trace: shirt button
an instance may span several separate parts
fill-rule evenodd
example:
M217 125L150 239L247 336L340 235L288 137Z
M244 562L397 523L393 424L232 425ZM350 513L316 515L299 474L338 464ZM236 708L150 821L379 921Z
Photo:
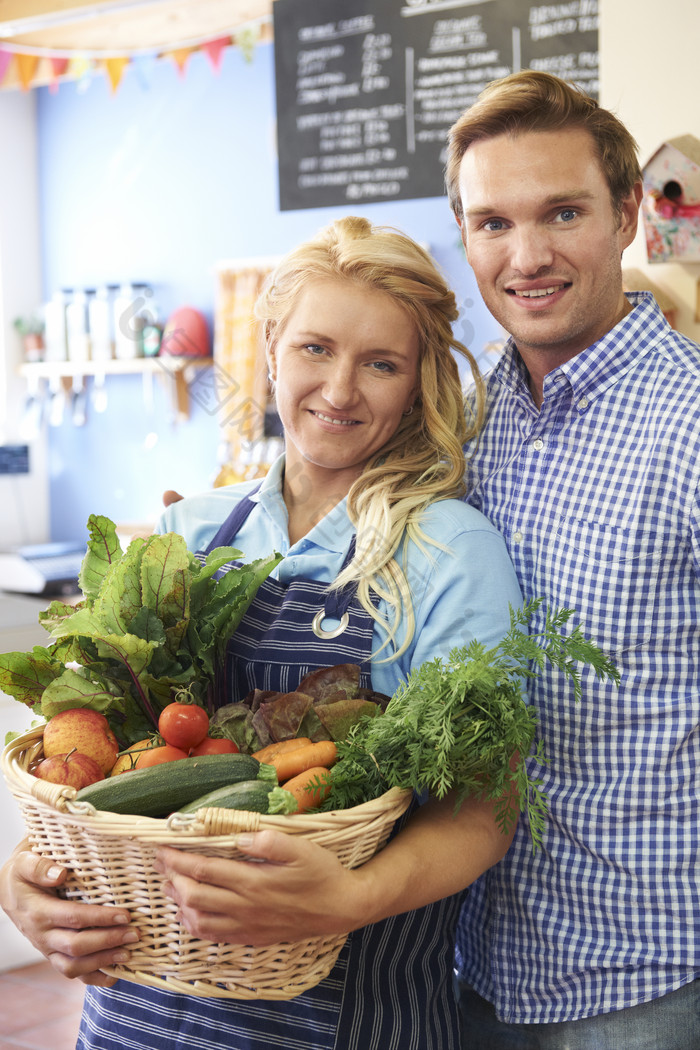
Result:
M583 396L577 403L577 409L583 410L588 407L589 403L587 397Z
M541 451L544 446L544 442L539 437L533 441L533 448L537 451Z
M518 544L522 542L523 538L522 532L516 531L512 536L513 542Z

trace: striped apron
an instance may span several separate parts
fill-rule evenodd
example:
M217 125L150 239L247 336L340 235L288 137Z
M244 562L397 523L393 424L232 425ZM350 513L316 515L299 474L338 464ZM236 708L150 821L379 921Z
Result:
M459 1050L458 1016L452 989L454 930L464 894L458 894L432 905L351 932L330 975L316 987L289 1001L250 1001L194 997L120 981L111 989L87 988L77 1050L172 1050L180 1046L208 1050ZM361 684L369 687L374 621L358 602L353 587L328 595L327 584L298 578L288 585L269 579L263 582L230 644L227 662L229 701L242 699L252 687L290 692L308 672L348 661L361 667ZM207 548L231 544L254 505L248 497L239 503ZM345 629L334 637L319 637L311 625L322 618L321 630L333 635L333 624L345 616Z

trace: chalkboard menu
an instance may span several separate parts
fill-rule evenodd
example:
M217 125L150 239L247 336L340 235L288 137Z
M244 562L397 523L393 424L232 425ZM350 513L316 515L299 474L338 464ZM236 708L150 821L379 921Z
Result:
M522 68L546 70L576 83L595 98L598 91L598 0L540 4L525 0L486 0L477 4L456 0L277 0L273 3L279 167L280 209L287 210L443 195L445 137L450 126L490 81Z

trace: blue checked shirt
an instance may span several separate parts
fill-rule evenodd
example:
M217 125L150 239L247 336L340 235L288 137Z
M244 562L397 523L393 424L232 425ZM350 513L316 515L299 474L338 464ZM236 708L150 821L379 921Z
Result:
M510 853L472 888L460 924L458 963L463 977L494 1005L504 1021L546 1023L577 1019L638 1004L678 988L700 975L700 500L700 348L670 328L650 294L630 295L634 308L609 334L545 377L542 410L536 411L521 358L510 344L488 379L489 417L470 461L468 501L485 513L505 537L525 599L544 596L550 608L573 608L585 634L613 658L621 675L620 689L583 668L581 702L563 676L550 669L529 688L549 764L536 768L551 803L542 849L533 853L523 817Z

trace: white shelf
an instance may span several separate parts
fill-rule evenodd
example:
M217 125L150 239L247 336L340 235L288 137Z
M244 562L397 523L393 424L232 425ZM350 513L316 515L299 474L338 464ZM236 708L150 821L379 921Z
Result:
M19 370L21 375L28 380L60 378L68 390L71 380L77 377L121 375L135 374L159 376L171 384L175 408L178 419L189 419L189 385L197 371L213 366L212 357L179 357L164 355L160 356L126 359L113 359L102 361L49 361L22 363Z

